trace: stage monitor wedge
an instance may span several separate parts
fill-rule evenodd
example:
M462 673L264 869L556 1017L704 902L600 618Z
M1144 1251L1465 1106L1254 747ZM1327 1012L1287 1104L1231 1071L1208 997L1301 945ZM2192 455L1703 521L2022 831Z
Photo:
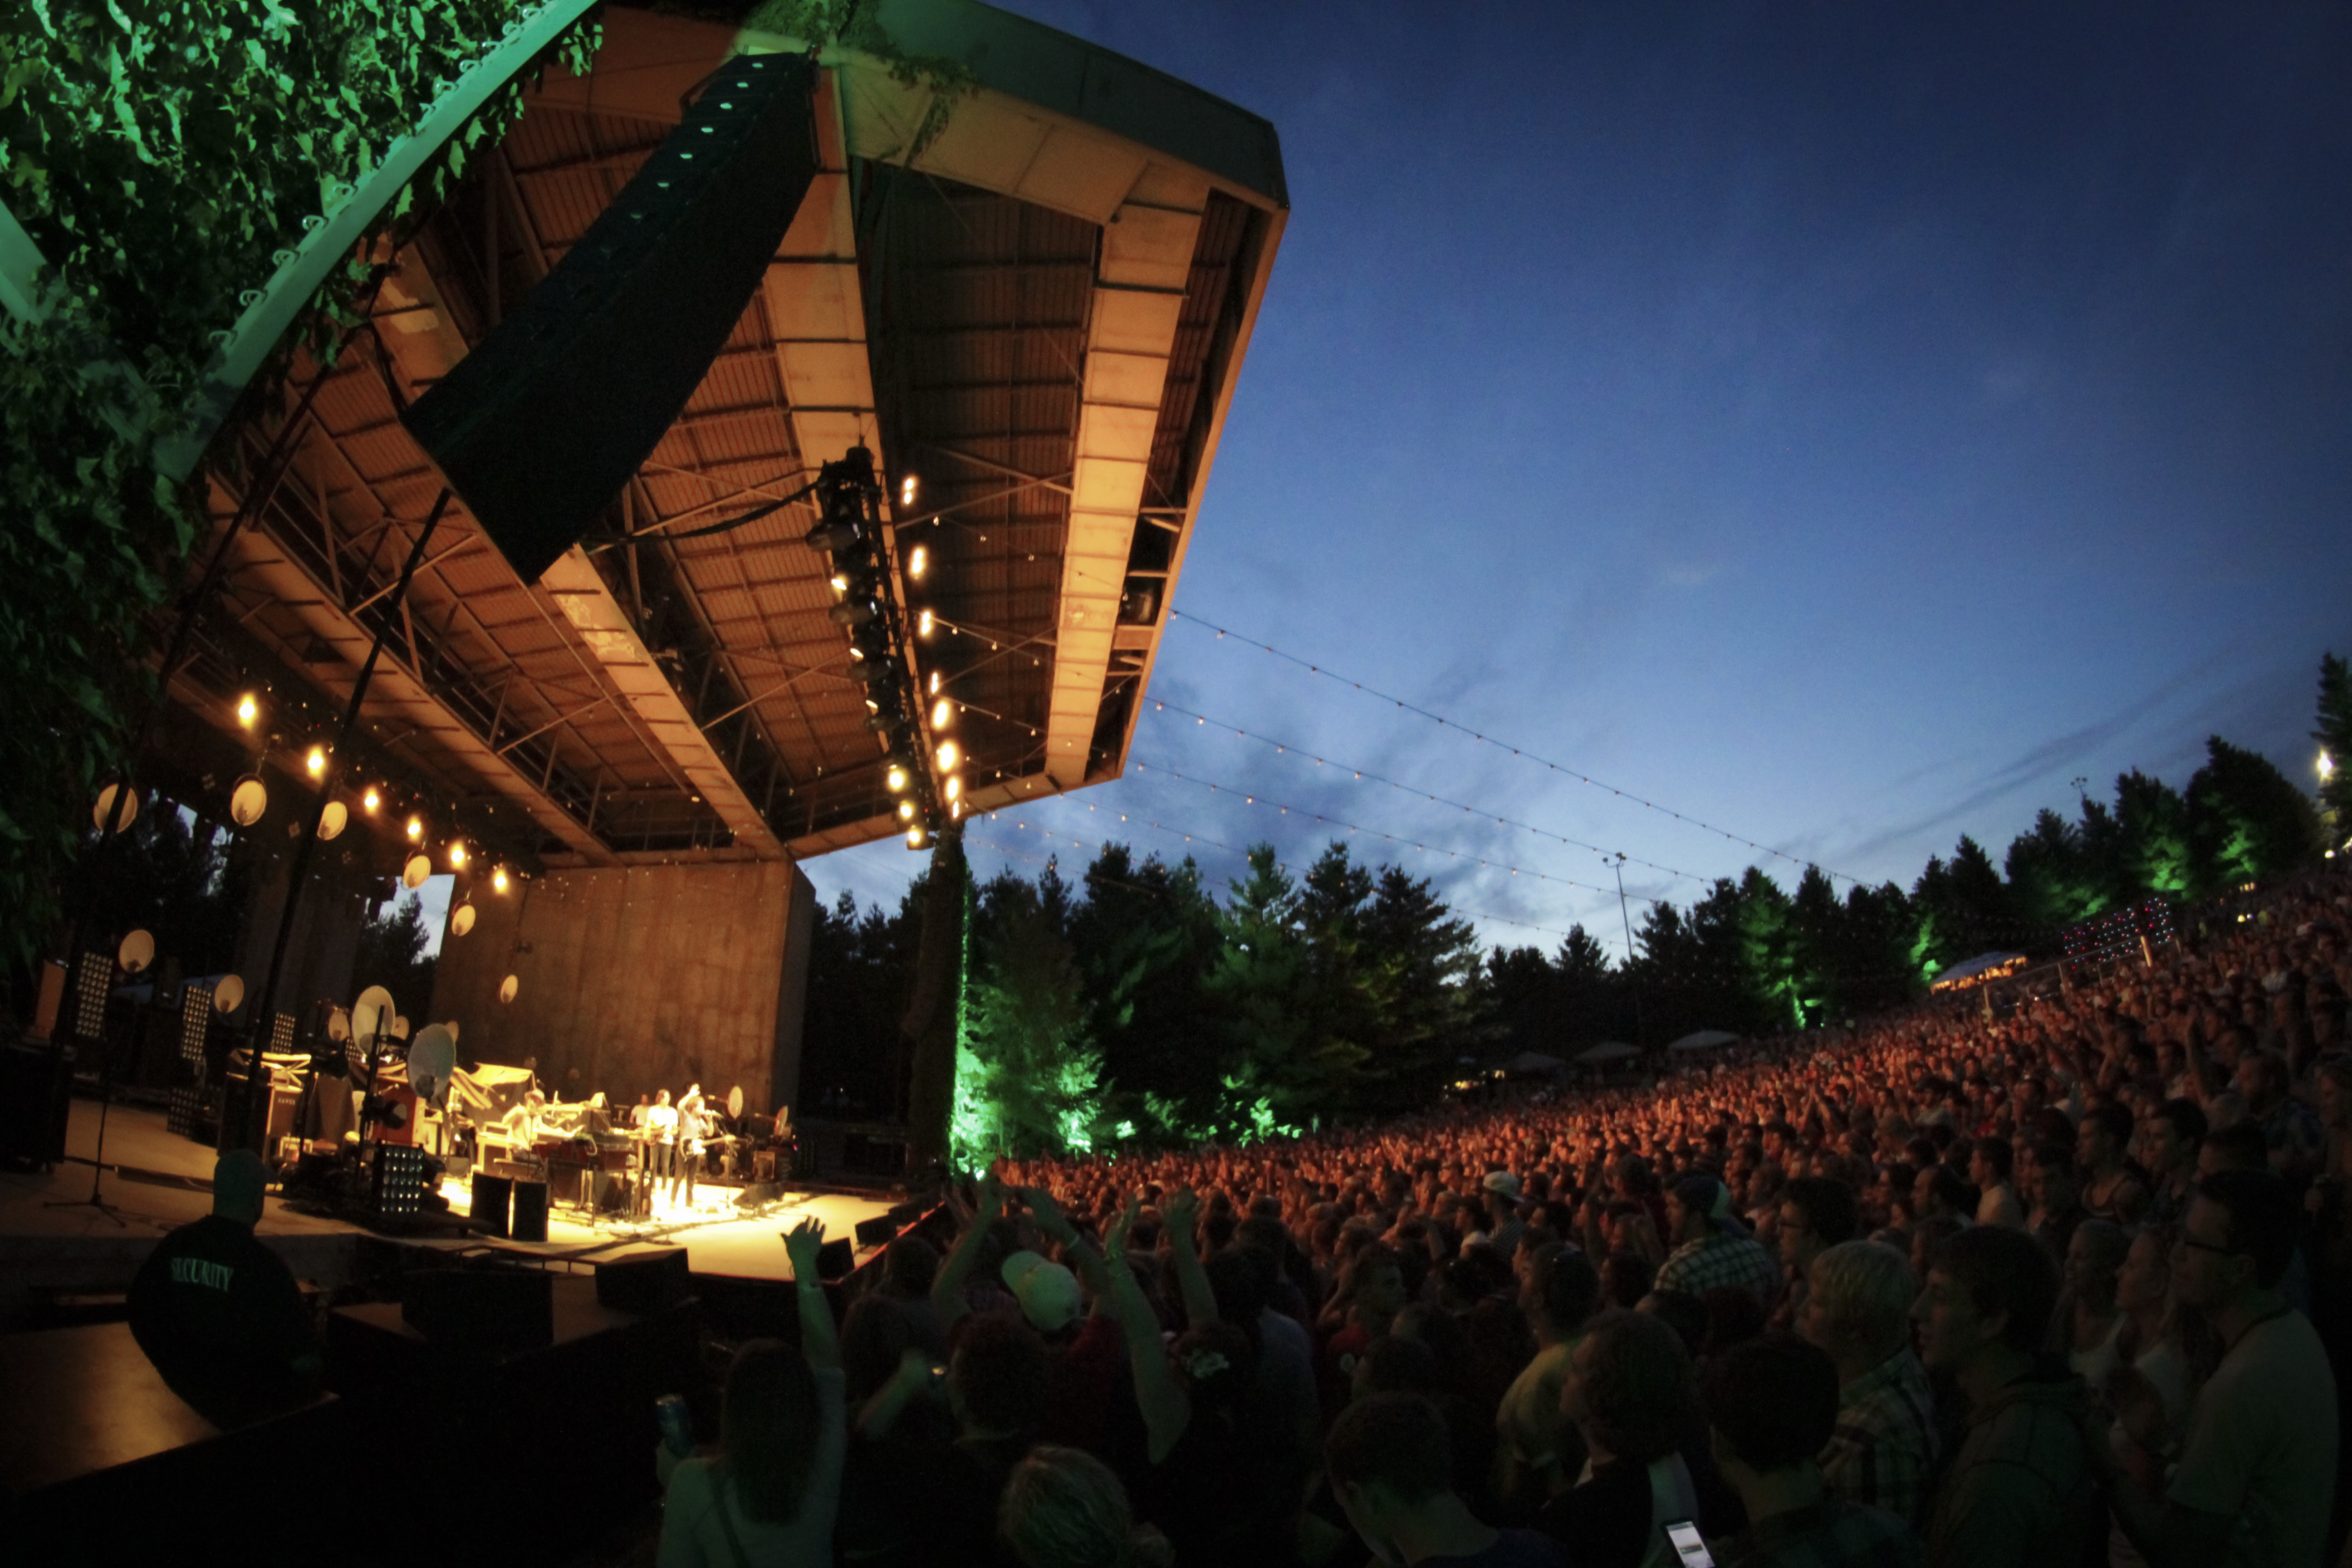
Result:
M674 423L755 293L816 173L813 64L797 55L742 55L714 74L680 124L574 246L513 312L404 414L404 422L524 583L532 583L583 534Z

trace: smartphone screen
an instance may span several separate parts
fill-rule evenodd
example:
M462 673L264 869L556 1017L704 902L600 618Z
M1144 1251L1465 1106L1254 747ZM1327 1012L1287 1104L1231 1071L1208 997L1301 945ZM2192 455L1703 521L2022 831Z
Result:
M1669 1542L1676 1551L1681 1568L1716 1568L1715 1563L1694 1521L1685 1520L1669 1522L1664 1527Z

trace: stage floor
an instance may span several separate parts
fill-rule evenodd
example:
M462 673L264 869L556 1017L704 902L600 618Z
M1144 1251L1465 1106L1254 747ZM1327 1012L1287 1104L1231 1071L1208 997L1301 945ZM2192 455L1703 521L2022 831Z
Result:
M98 1153L99 1104L78 1096L70 1105L66 1162L47 1175L0 1173L0 1268L19 1289L37 1285L77 1290L121 1290L156 1237L210 1212L211 1148L169 1131L162 1110L117 1104L107 1118L100 1195L121 1220L78 1202L91 1194L92 1158ZM857 1223L887 1212L887 1196L786 1190L761 1215L740 1218L733 1205L735 1188L699 1186L697 1205L662 1205L651 1222L618 1223L560 1205L551 1210L548 1243L531 1244L469 1234L395 1237L404 1244L457 1250L486 1247L571 1268L661 1246L684 1247L695 1273L779 1280L792 1278L781 1237L785 1228L810 1215L824 1221L828 1237L851 1237ZM272 1194L256 1232L284 1254L297 1274L331 1285L341 1275L335 1258L368 1231L341 1220L297 1212ZM465 1215L470 1205L469 1182L451 1181L443 1187L454 1213ZM860 1263L878 1249L859 1247ZM0 1301L0 1322L12 1315Z

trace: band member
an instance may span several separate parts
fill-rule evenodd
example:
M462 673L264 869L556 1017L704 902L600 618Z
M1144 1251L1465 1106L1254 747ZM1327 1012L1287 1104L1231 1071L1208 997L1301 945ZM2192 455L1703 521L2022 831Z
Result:
M657 1189L674 1179L679 1117L678 1110L671 1104L669 1091L662 1089L657 1094L655 1102L646 1111L646 1126L648 1141L647 1179L649 1189Z
M695 1178L703 1153L708 1127L705 1104L698 1083L690 1085L678 1104L677 1159L671 1181L670 1198L674 1204L677 1199L679 1184L683 1184L686 1204L689 1208L693 1205Z

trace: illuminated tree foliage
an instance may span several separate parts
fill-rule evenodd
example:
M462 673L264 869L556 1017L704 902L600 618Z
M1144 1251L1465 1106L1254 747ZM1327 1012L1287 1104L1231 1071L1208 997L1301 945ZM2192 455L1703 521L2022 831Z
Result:
M1361 865L1337 841L1298 873L1261 845L1219 897L1189 858L1177 865L1108 842L1074 887L1052 862L1034 879L1005 872L975 891L954 1143L965 1160L1123 1142L1256 1140L1427 1103L1464 1072L1529 1049L1565 1058L1603 1039L1639 1040L1654 1047L1701 1027L1766 1036L1863 1017L1916 996L1939 969L1991 950L2051 953L2067 925L2150 896L2197 897L2306 865L2321 846L2317 808L2266 759L2216 738L2185 793L2136 770L2117 778L2112 804L2083 798L2074 818L2044 809L2000 861L1970 837L1929 862L1912 887L1841 885L1813 867L1788 891L1758 868L1717 881L1689 905L1652 904L1634 930L1632 963L1613 962L1604 941L1577 925L1556 948L1476 949L1474 934L1429 886L1394 867ZM848 902L820 915L814 957L803 1094L840 1115L902 1114L904 1056L895 1027L911 985L920 879L894 918Z

